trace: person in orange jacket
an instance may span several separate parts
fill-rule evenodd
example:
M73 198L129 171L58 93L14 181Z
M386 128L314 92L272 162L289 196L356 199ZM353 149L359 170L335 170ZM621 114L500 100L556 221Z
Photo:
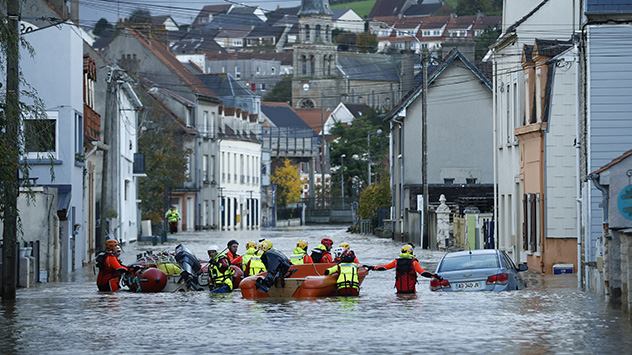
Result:
M369 267L370 270L374 269L380 271L396 268L396 279L395 286L397 290L397 293L415 293L416 291L417 275L425 272L413 254L414 250L414 246L411 243L403 246L398 258L387 264L379 265L373 267Z
M231 264L231 265L235 265L241 268L242 258L237 252L239 245L239 243L235 240L230 240L227 244L227 248L228 250L225 255L229 260Z
M97 265L100 270L97 279L97 283L99 291L112 292L119 290L119 283L121 274L130 272L129 268L121 264L118 258L120 255L120 247L115 239L108 239L105 244L107 250L97 256Z

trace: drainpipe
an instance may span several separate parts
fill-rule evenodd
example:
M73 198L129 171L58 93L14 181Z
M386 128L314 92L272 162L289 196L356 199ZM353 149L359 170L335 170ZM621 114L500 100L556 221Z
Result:
M404 161L403 157L404 155L403 122L396 119L392 119L392 121L400 125L400 154L398 158L400 162L400 205L399 209L400 213L399 219L400 223L400 235L403 230L403 214L404 202L403 204L404 196L403 192L404 178Z
M501 241L499 228L498 227L498 165L497 161L498 157L497 124L497 89L498 91L497 80L498 75L497 70L496 48L492 49L493 79L493 157L493 184L494 194L493 211L494 229L496 236L496 246L499 250ZM517 239L514 247L515 252L513 256L515 262L520 264L520 254Z
M583 274L582 249L583 243L581 229L582 224L581 221L583 200L581 192L581 150L580 127L580 120L581 94L576 95L576 141L574 145L576 149L576 195L577 209L576 213L577 247L577 286L580 290L582 287ZM574 44L577 69L576 72L576 80L575 82L578 93L581 93L580 86L580 73L581 75L579 56L578 39L574 36L575 43Z
M607 260L605 256L607 250L608 242L611 238L609 233L608 208L609 199L608 190L599 183L600 174L588 174L587 179L592 181L593 185L602 193L602 209L603 213L602 232L602 242L603 248L602 252L604 265L603 264L604 278L604 283L606 296L610 295L609 294L609 283L607 269Z

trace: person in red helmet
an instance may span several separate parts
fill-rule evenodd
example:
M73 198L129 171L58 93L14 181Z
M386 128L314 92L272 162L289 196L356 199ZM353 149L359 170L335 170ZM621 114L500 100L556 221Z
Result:
M355 258L355 254L353 250L345 249L341 256L340 261L334 266L324 271L325 275L338 273L338 277L336 282L337 290L337 295L342 296L359 296L359 285L358 270L359 264L352 262Z
M97 279L97 284L99 291L112 292L119 290L119 283L121 274L129 272L129 268L121 264L119 258L121 249L118 243L115 239L108 239L105 244L106 248L106 251L101 253L97 256L97 266L100 270Z
M311 256L314 263L333 263L333 258L330 252L333 244L333 241L329 238L323 238L317 248L312 251Z
M397 293L415 293L416 291L417 275L425 272L414 255L413 256L414 248L413 244L405 244L402 248L398 258L387 264L380 265L373 267L368 266L369 270L376 270L381 271L396 268L396 276L395 288L397 289Z

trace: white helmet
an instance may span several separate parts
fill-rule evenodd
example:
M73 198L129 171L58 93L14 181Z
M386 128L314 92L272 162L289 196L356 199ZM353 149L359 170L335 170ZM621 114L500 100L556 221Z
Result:
M332 249L332 253L336 258L340 258L342 254L346 249L343 247L337 247Z
M208 251L218 251L219 253L219 247L216 245L212 245L208 247L207 250Z

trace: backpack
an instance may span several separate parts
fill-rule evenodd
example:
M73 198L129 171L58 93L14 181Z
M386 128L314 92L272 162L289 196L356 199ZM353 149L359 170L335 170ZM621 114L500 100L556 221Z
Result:
M96 266L101 269L105 268L105 262L107 254L106 252L102 251L97 255L95 260L96 262Z
M313 261L313 263L320 263L322 259L323 255L323 251L319 249L314 249L311 254L311 257Z

